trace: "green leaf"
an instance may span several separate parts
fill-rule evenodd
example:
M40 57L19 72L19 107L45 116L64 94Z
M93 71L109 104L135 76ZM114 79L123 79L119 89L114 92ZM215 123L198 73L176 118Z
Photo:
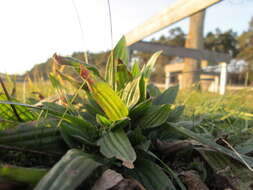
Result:
M157 164L146 159L138 159L136 162L136 167L132 170L128 170L127 173L132 177L139 181L147 190L176 190L175 186L174 186L169 178L162 170Z
M45 169L29 168L13 166L8 164L5 165L1 164L0 167L0 176L4 178L6 180L14 181L22 183L31 184L35 185L47 172L49 170Z
M86 133L87 132L82 130L82 127L72 126L65 123L63 123L60 128L61 135L63 138L66 144L71 148L75 148L79 147L83 144L86 145L95 146L94 142L93 144L93 140L92 136L90 136ZM79 143L81 142L82 144Z
M92 72L92 74L98 77L100 77L98 69L94 66L89 64L87 64L80 60L72 57L64 57L56 55L54 55L54 58L57 63L61 65L66 65L71 66L75 69L78 74L80 73L80 65L84 65L88 70Z
M113 123L110 121L105 117L99 114L97 114L96 117L97 123L98 123L102 126L109 126Z
M88 101L84 103L84 107L89 113L90 114L94 115L94 116L98 114L103 115L104 115L104 113L102 109L100 107L96 102L90 93L87 93L88 97L86 100Z
M126 117L128 116L128 109L127 107L117 94L107 83L103 82L97 82L93 84L92 89L92 94L94 99L101 108L105 113L108 118L112 121L116 121Z
M253 167L253 158L250 157L239 153L240 157L234 152L212 141L205 137L200 134L195 133L190 130L187 129L183 127L171 125L168 124L168 127L171 127L177 131L181 133L187 137L191 138L205 145L207 145L211 147L213 149L219 152L229 156L237 160L243 164L245 163L241 160L243 159L250 167Z
M121 98L130 109L132 107L139 101L140 97L140 83L141 77L137 77L139 78L136 78L132 81L127 84L122 93Z
M111 86L115 91L117 88L116 76L117 74L117 67L120 59L127 67L128 63L128 52L127 50L125 37L123 36L117 44L113 51L112 51L106 66L105 79Z
M169 175L173 178L174 178L181 190L186 190L186 187L185 186L178 176L178 174L174 172L171 168L158 157L153 153L150 151L147 152L146 150L147 154L148 154L160 162L160 163L163 167L163 170Z
M0 97L0 119L12 121L19 121L16 116L11 107L10 104L5 103L8 102L6 96L3 94L1 94ZM22 120L22 121L27 122L25 121L30 121L35 119L35 117L30 110L25 107L21 106L16 104L15 107L17 111L17 113ZM15 103L17 101L13 99L12 99Z
M63 74L62 72L58 72L58 73L62 78L62 79L67 81L74 87L78 89L79 89L82 84L82 83L81 79L79 82L78 80L74 78L69 75ZM88 90L86 85L85 87L84 85L84 89L87 91Z
M133 119L137 119L144 115L148 110L151 107L152 103L152 99L148 99L140 103L133 107L130 111L130 118Z
M66 113L65 114L64 113L65 109L65 108L61 106L54 103L48 102L44 102L43 105L45 106L41 107L35 107L36 109L40 109L45 111L47 112L51 115L57 118L63 119L65 121L71 124L72 125L78 126L85 130L87 131L85 132L90 132L94 131L94 128L91 123L90 123L82 118L78 116L74 116L70 114ZM63 113L64 115L64 117L63 118Z
M130 120L127 116L126 118L124 118L120 120L116 121L111 124L109 128L111 129L116 128L123 128L129 125L130 124Z
M169 104L173 104L177 96L178 90L179 90L179 86L173 86L175 87L171 87L166 90L161 94L154 99L153 102L156 105Z
M139 82L140 94L140 100L139 101L141 102L146 100L147 94L147 88L146 84L147 86L147 81L145 79L143 75L141 75L140 84Z
M156 97L160 95L161 93L158 87L157 87L153 84L148 84L147 89L149 93L150 96L152 97Z
M57 162L53 167L42 179L37 185L34 190L53 190L57 189L62 190L73 190L75 189L86 179L100 166L102 165L102 164L94 160L92 155L82 152L76 149L71 149L62 157L60 161Z
M126 83L132 80L132 78L131 74L128 70L126 65L121 62L119 62L119 64L117 66L117 72L116 76L117 86L117 91L122 90L120 89L124 88Z
M144 136L143 132L142 134L142 129L139 127L135 127L137 128L133 128L135 129L131 131L128 136L129 136L130 141L132 144L132 145L136 147L136 146L140 145L145 142L148 141L146 136Z
M234 162L225 155L217 152L211 151L203 150L199 149L201 150L198 150L211 168L212 168L214 172L220 176L221 176L232 186L236 189L251 190L252 188L252 171L249 170L242 165L236 162Z
M11 130L9 129L0 131L0 144L9 146L13 147L17 147L35 150L45 151L46 152L57 152L61 153L66 151L66 147L67 148L60 135L59 130L57 127L45 127L46 123L47 122L45 122L43 127L39 126L30 126L29 123L22 123L24 124L18 126ZM33 120L32 124L36 123Z
M131 73L133 77L135 77L139 76L141 72L140 71L139 65L137 62L135 63L134 64L132 67Z
M134 162L136 158L136 154L128 138L123 129L119 128L116 128L116 129L110 132L107 132L98 142L99 147L100 145L100 152L105 156L108 158L112 158L114 157L122 161L124 166L128 168L134 168L134 166L133 162Z
M63 118L62 106L50 102L44 103L43 102L44 106L42 107L38 107L27 104L18 103L14 102L4 101L0 101L0 104L9 104L21 106L31 108L42 110L43 110L48 113L52 116L56 118L62 119L70 124L78 127L86 133L91 137L95 136L97 135L95 127L90 123L82 118L78 116L74 116L67 113L66 112Z
M170 115L171 107L170 105L164 105L160 106L153 106L145 116L140 119L138 123L139 123L140 127L145 128L152 128L157 127L165 123Z
M158 58L162 52L163 51L159 51L155 53L151 56L151 57L147 63L142 69L142 71L141 71L145 79L149 80L149 79L154 68L156 62Z
M113 51L114 60L115 59L120 59L123 63L124 64L127 66L128 66L128 58L129 58L127 45L126 44L126 39L124 35L119 41Z
M185 108L185 106L181 105L179 106L175 106L177 107L172 106L172 109L170 114L168 118L168 121L172 122L170 121L175 121L179 120L180 116L182 115Z

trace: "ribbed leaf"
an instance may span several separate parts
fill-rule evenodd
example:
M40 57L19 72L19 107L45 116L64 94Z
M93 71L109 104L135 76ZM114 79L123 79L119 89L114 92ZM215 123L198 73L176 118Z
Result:
M37 185L34 190L73 190L77 187L88 177L93 173L95 169L102 165L102 164L94 160L92 155L87 154L82 152L76 149L70 149L61 159L42 179Z
M124 118L120 120L116 121L111 124L109 128L111 129L116 128L123 128L129 125L130 121L131 120L127 117L128 118Z
M131 73L133 77L138 77L136 76L140 75L141 72L140 71L139 65L137 62L135 63L134 64L132 67Z
M147 190L176 190L175 186L174 186L169 178L162 170L158 165L153 162L150 161L145 159L138 159L136 163L136 167L132 170L128 170L128 174L132 177L139 181Z
M102 126L107 127L105 126L109 126L113 123L105 117L99 114L98 115L97 113L96 118L97 123L101 125Z
M117 84L116 80L117 68L118 61L114 61L113 52L111 52L111 54L107 62L106 66L105 79L111 87L115 90L117 90Z
M13 166L11 165L2 165L1 163L0 168L0 176L7 180L9 180L24 183L31 184L35 185L47 172L49 170L45 169L29 168Z
M126 45L126 39L124 35L119 41L113 51L114 55L114 59L120 59L123 63L124 64L127 66L128 64L128 59L129 57L128 53L128 49Z
M144 79L146 78L142 75L141 74L140 84L139 82L140 94L140 102L145 101L147 96L147 80Z
M150 77L152 72L154 69L155 64L158 58L162 52L163 51L159 51L155 53L154 53L151 57L147 63L142 69L142 71L141 71L144 77L149 80Z
M80 65L81 65L85 66L88 70L92 72L93 75L100 77L98 69L94 66L89 64L87 64L82 61L72 57L67 57L59 56L55 54L53 57L57 64L64 65L72 66L76 71L78 73L80 73Z
M150 96L152 97L156 97L160 95L161 93L158 87L157 87L153 84L148 84L147 88Z
M82 128L74 126L68 125L64 123L64 124L61 125L60 129L61 135L63 138L66 144L71 148L76 148L81 145L79 144L81 143L85 145L93 145L92 138L93 137L88 136L88 134L83 131L82 132Z
M161 94L154 99L153 103L156 105L169 104L173 104L177 96L178 90L179 90L179 86L173 86L175 87L171 87L166 90Z
M25 125L12 130L9 129L7 130L0 131L0 144L16 147L27 148L46 151L60 152L65 151L66 147L67 148L60 135L59 130L58 128L54 127L39 127L25 126Z
M128 168L134 168L133 162L134 162L136 158L136 154L128 138L123 130L124 129L118 128L113 131L109 132L97 142L100 147L100 152L105 156L108 158L112 158L115 157L120 160L123 161L123 165Z
M151 107L152 103L152 99L147 99L149 100L146 100L138 104L130 110L130 118L133 119L137 119L144 115L148 110Z
M143 128L152 128L157 127L161 125L166 122L170 114L171 106L169 105L163 105L161 106L153 106L146 115L139 120L139 125Z
M173 178L174 178L176 182L180 188L182 190L186 190L186 187L185 186L178 176L179 175L175 172L165 163L158 157L153 153L150 151L146 152L148 151L144 152L148 154L157 160L159 161L162 166L164 171Z
M172 106L172 109L168 119L168 121L176 121L180 119L180 117L183 113L185 106L181 105L179 106L175 106L177 107Z
M195 133L190 130L187 129L183 127L171 125L168 124L168 127L171 127L177 131L181 133L187 137L191 138L205 145L207 145L221 153L222 153L231 157L237 160L243 164L245 163L241 160L243 159L250 167L253 167L253 158L250 157L242 154L240 154L240 157L234 152L212 141L205 137L200 134Z
M220 153L212 151L200 150L199 151L203 157L216 174L223 177L233 188L238 189L248 190L252 190L252 179L253 181L252 171L249 170L242 165L236 162L234 162L226 156ZM220 172L227 168L230 168L225 171L227 172Z
M44 106L42 107L38 107L27 104L18 103L14 102L4 101L0 101L0 104L9 104L21 106L31 108L47 111L45 112L49 113L53 117L62 119L70 124L78 127L90 136L92 136L91 137L96 135L96 131L95 127L92 126L92 124L82 118L78 116L75 116L65 113L63 118L63 116L62 107L54 103L48 103L50 102L44 103L43 102ZM56 106L53 106L54 105Z
M140 97L140 81L141 77L137 77L139 78L136 78L132 81L127 84L122 93L122 94L121 98L130 109L132 107L139 101Z
M13 121L18 121L17 117L16 116L13 111L13 110L10 105L5 103L5 102L7 99L5 95L3 94L1 94L0 97L0 119L8 120ZM15 107L17 111L17 113L22 120L23 121L30 121L35 119L35 118L31 111L25 107L19 105L15 105ZM13 101L15 101L14 99Z
M133 79L132 78L132 77L130 72L128 71L127 66L120 61L118 65L117 66L117 72L116 76L117 86L117 91L122 90L120 89L124 88L125 84Z
M96 114L104 115L104 113L102 109L100 107L96 102L90 93L87 93L88 97L87 100L88 101L84 103L84 106L85 108L89 113L90 114L94 115L95 118Z
M117 89L116 78L117 72L117 68L119 60L120 60L126 65L128 65L128 52L127 50L125 37L123 36L119 42L117 44L113 51L112 51L106 66L105 79L111 86L115 91Z
M105 113L108 118L112 121L114 121L119 120L128 116L128 109L127 107L120 98L117 94L107 83L103 82L97 82L93 84L92 89L92 93L93 97L97 103Z

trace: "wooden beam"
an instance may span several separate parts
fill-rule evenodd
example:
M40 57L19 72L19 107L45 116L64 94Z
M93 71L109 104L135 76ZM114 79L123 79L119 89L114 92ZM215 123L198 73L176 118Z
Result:
M163 55L168 56L176 56L184 58L186 57L195 59L200 60L207 60L213 63L225 62L229 62L232 58L230 55L222 53L218 53L206 50L200 50L187 48L179 47L164 45L157 43L149 42L145 42L141 41L134 44L130 46L129 47L130 50L135 50L148 53L153 53L157 51L162 50L163 51Z
M131 45L160 30L168 26L194 14L195 13L200 11L212 5L221 1L223 0L179 0L173 4L169 7L160 12L149 19L145 21L145 22L126 34L127 45Z

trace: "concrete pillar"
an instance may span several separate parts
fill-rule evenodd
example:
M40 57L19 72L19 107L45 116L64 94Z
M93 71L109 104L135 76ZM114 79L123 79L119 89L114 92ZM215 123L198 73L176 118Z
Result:
M170 72L166 72L165 75L165 89L169 88L170 86Z
M219 77L217 76L215 76L214 81L214 92L217 93L219 92Z
M227 76L227 63L223 62L221 63L220 64L221 69L220 78L220 90L219 88L220 92L220 95L224 95L226 90Z

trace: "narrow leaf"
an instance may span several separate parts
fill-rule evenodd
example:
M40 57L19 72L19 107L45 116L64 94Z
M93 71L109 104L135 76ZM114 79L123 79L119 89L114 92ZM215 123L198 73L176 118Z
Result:
M123 130L124 129L118 128L113 131L109 132L97 142L100 147L100 152L105 156L108 158L112 158L114 157L122 161L124 166L128 168L134 168L134 166L133 162L134 162L136 158L136 154L128 138Z
M175 186L174 186L169 178L162 170L158 165L153 162L150 161L145 159L138 159L136 163L136 167L132 170L128 170L128 174L132 177L139 181L142 185L143 184L146 189L151 190L176 190Z
M107 83L103 82L96 82L92 87L92 93L93 97L97 103L105 113L108 118L112 121L120 120L121 119L128 116L128 109L127 107L120 98L117 94Z
M253 167L253 158L250 157L239 153L240 157L234 152L212 141L199 134L195 133L190 130L187 129L183 127L178 126L168 125L168 127L172 127L172 128L188 137L189 137L205 145L207 145L211 147L211 148L215 150L231 157L237 160L243 164L245 163L241 160L243 159L250 167Z
M132 67L131 73L133 77L138 77L136 76L140 75L141 72L140 71L139 65L137 62L135 63L134 64Z
M145 79L149 80L149 79L154 68L156 62L158 58L162 52L163 51L159 51L155 53L151 56L151 57L147 63L142 69L142 71L141 71L145 78Z
M117 67L120 59L127 67L128 63L128 50L127 50L125 37L123 36L117 44L116 46L111 53L111 54L108 61L106 66L105 79L111 86L115 91L117 88L116 79L117 71Z
M93 173L95 169L102 165L100 163L96 161L88 154L82 152L76 149L71 149L64 155L58 163L54 165L54 166L42 179L37 185L34 190L53 190L57 189L62 190L73 190L77 187L88 177Z
M159 107L153 106L152 109L151 108L148 114L147 114L139 120L139 125L143 128L152 128L157 127L161 125L166 122L170 114L171 106L169 105L163 105Z
M124 89L121 97L122 99L129 108L133 107L139 100L140 98L140 83L141 77L137 77L139 78L136 78L132 81L128 83Z
M20 167L9 165L6 164L6 165L1 164L0 167L0 176L4 178L5 180L9 180L24 183L31 184L35 184L46 174L48 170L46 169L28 168Z
M119 64L117 66L117 72L116 76L117 86L117 91L122 90L120 89L124 88L126 83L132 80L132 77L130 72L128 71L127 66L120 61L119 60Z
M154 99L153 103L156 105L169 104L173 104L177 96L178 90L179 90L179 86L173 86L175 87L171 87L166 90L161 94Z

